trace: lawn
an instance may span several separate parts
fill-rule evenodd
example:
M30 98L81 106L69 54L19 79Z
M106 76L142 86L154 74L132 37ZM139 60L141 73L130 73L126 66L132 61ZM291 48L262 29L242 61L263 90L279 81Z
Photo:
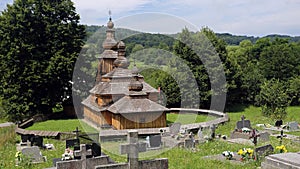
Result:
M176 148L166 151L162 151L160 150L151 152L141 153L140 154L141 159L158 158L168 158L169 162L169 169L197 169L218 168L233 169L231 168L252 169L260 166L259 162L251 162L243 165L233 164L226 161L217 161L209 159L203 159L204 156L219 154L226 150L237 151L241 148L246 147L254 148L255 147L229 143L222 141L217 140L199 145L196 152L184 149ZM31 165L21 164L21 166L15 167L15 158L16 148L15 144L17 140L20 140L20 136L16 136L14 133L14 128L6 128L4 129L0 129L0 168L46 168L52 166L52 158L59 158L64 151L65 143L64 141L49 139L44 139L44 143L51 143L55 145L56 150L52 151L42 150L42 154L46 156L48 160L46 163ZM217 133L229 135L231 131L235 128L236 122L243 115L251 121L252 126L255 126L255 124L264 123L274 124L275 120L261 116L260 108L252 106L248 107L240 107L235 110L228 111L230 121L224 125L219 125L216 131ZM83 129L80 124L87 125L84 123L80 123L80 120L50 120L46 122L37 123L29 129L37 130L73 131L78 126L81 131ZM126 161L126 157L118 155L118 149L120 142L109 142L103 143L103 147L112 147L107 150L102 149L115 160L121 162ZM288 115L284 122L285 123L289 121L300 121L300 107L288 107ZM289 152L300 152L300 145L284 138L283 143L287 148ZM272 136L270 142L264 143L260 143L258 146L270 143L275 147L279 145L279 140L273 137ZM168 114L167 118L170 123L175 122L178 117L178 114ZM196 122L207 121L207 117L200 115L196 117ZM190 119L190 114L186 114L178 119ZM300 135L300 132L293 132L293 134ZM95 131L92 127L87 131ZM149 156L149 154L157 154L154 156ZM184 124L186 121L180 121Z
M84 121L76 119L71 119L67 120L50 120L42 122L35 123L34 125L26 129L29 130L38 130L53 131L70 132L74 131L77 126L79 130L84 131L89 133L93 133L98 132L98 131L84 122Z
M203 114L198 115L190 113L179 114L175 113L168 113L167 116L167 124L172 124L170 123L178 122L182 124L198 123L208 121L215 119L216 118L212 116L202 115Z

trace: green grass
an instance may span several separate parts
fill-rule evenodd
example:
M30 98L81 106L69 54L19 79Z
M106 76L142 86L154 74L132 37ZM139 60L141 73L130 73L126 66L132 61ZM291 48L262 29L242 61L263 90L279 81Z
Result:
M251 162L243 165L233 164L226 161L219 161L208 159L202 159L206 156L219 154L226 150L233 151L237 151L241 148L246 147L254 148L255 147L229 143L222 141L215 140L217 141L210 142L197 146L197 151L195 152L188 150L178 148L174 148L168 151L160 152L161 150L151 152L139 153L141 159L168 158L169 162L169 169L203 169L216 168L233 169L231 168L240 169L252 169L257 168L260 164L256 162ZM0 168L35 168L40 169L50 167L52 166L52 158L60 158L65 149L65 141L62 141L50 139L44 139L44 143L51 143L55 145L56 150L52 151L46 150L42 150L42 154L47 157L48 161L44 163L32 165L21 164L20 166L16 167L15 165L16 141L20 140L20 136L15 135L13 126L6 128L0 129ZM231 131L235 128L236 121L240 119L241 115L245 115L246 119L251 120L252 127L259 123L265 123L274 124L275 120L261 116L260 108L252 106L240 108L228 112L230 119L230 121L224 125L218 126L216 133L229 135ZM48 120L50 121L33 124L35 125L29 128L35 130L72 131L78 126L81 131L83 129L79 120ZM102 143L103 151L116 161L121 162L126 162L126 156L119 156L119 145L123 142L108 142ZM300 122L300 107L288 107L288 115L284 122L285 123L289 121L296 121ZM287 148L289 152L300 152L300 145L284 138L283 143ZM272 136L270 142L260 143L258 146L271 143L275 147L279 144L279 140L273 137ZM169 122L175 122L178 116L177 114L168 114L167 118ZM204 115L198 115L195 122L202 122L208 120ZM183 119L182 124L190 118L190 114L186 114L178 119ZM300 132L294 132L291 134L300 135ZM95 131L92 127L89 131ZM157 154L149 157L149 154Z
M199 115L189 113L181 114L172 113L168 113L167 116L167 124L172 124L170 123L178 122L182 124L198 123L208 121L215 119L216 118L212 116L202 115L201 114Z
M77 126L80 129L78 130L84 131L89 133L93 133L98 132L97 130L91 127L81 120L75 119L70 119L68 120L50 120L42 122L35 123L33 126L27 128L27 130L39 130L52 131L71 132L75 130Z

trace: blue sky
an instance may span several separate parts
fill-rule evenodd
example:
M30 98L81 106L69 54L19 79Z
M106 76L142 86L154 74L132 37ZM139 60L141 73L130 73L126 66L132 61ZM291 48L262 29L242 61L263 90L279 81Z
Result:
M216 32L226 32L239 35L245 35L262 36L270 34L300 35L300 21L298 17L300 16L300 0L73 0L77 9L77 11L81 17L81 23L86 24L102 25L106 24L108 16L108 11L111 10L113 18L118 26L117 22L125 17L133 23L136 22L140 23L146 20L144 17L137 17L129 18L133 15L144 16L143 13L155 12L157 14L163 14L160 16L173 16L169 23L166 18L162 21L164 17L157 16L147 19L151 20L152 26L155 23L161 24L170 28L176 28L181 29L188 24L192 25L198 29L204 26L207 26ZM7 3L11 3L13 0L1 0L0 5L0 10L4 9ZM153 31L160 32L159 28ZM179 20L179 24L175 22ZM161 30L161 32L165 32L165 30Z

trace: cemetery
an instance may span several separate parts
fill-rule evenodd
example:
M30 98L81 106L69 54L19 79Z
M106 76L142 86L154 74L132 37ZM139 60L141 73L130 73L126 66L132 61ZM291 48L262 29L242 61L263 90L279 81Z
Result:
M3 121L0 125L0 168L67 169L172 169L197 168L201 169L212 168L239 168L248 169L252 168L271 169L300 169L300 106L288 106L284 116L273 118L268 117L261 113L265 107L230 105L223 110L216 110L200 109L200 106L173 107L163 103L163 93L160 88L153 87L139 71L136 61L130 66L130 59L126 57L127 47L124 41L116 39L114 23L110 15L107 25L102 27L106 29L100 53L94 53L97 62L92 63L96 71L93 83L86 85L84 80L85 91L77 90L85 94L79 100L80 105L55 105L51 110L53 114L39 117L35 116L20 120L15 123ZM32 102L40 102L43 109L45 99ZM60 106L61 112L53 112ZM73 85L73 81L68 81L69 87ZM135 46L129 45L131 52ZM72 113L79 116L71 118ZM71 102L69 97L62 98ZM64 90L64 96L69 94ZM54 67L61 67L54 64ZM63 89L68 90L68 86ZM216 92L211 89L211 93Z

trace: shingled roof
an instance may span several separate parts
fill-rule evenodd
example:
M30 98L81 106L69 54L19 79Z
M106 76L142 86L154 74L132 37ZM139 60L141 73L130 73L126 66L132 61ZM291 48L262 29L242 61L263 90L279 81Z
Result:
M161 105L146 98L137 98L129 96L125 96L110 106L107 110L108 110L113 113L117 114L130 113L151 112L162 112L170 110Z
M118 56L118 52L113 50L106 50L97 58L109 58L116 59Z
M108 82L101 82L93 87L90 91L90 93L98 95L122 94L127 95L125 94L129 94L128 87L128 86L130 83L130 81L121 82L117 82L112 81ZM158 93L158 90L152 87L148 84L146 82L142 82L143 86L144 86L142 91L146 93Z
M99 107L95 101L94 102L91 95L89 96L84 100L83 99L82 104L97 112L103 111L106 110L106 107L103 107L99 108Z

